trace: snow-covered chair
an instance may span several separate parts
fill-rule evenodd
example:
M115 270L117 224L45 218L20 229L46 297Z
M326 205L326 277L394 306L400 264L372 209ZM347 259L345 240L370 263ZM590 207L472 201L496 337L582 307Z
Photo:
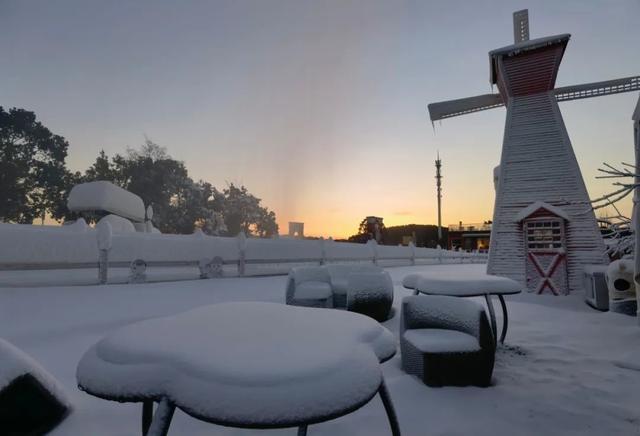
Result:
M372 317L378 321L386 321L389 317L391 311L394 295L393 282L388 272L380 270L379 272L353 272L348 275L346 310L359 313ZM335 287L334 289L334 299L336 298Z
M402 368L408 373L418 376L429 386L442 386L447 385L460 386L473 385L485 387L490 385L495 356L495 348L492 331L483 307L474 301L445 296L409 296L402 301L400 328L400 341L402 360Z
M324 267L299 267L291 269L288 276L286 292L286 304L300 306L333 308L333 294L331 284L331 279L328 270Z
M333 264L327 266L331 279L331 283L333 294L333 299L334 307L339 308L346 308L347 304L347 295L349 287L349 276L354 273L379 273L383 272L383 269L375 265L359 264L355 265L343 264Z
M0 339L0 435L39 435L47 433L66 417L71 409L71 405L58 381L34 360L25 353L7 341Z

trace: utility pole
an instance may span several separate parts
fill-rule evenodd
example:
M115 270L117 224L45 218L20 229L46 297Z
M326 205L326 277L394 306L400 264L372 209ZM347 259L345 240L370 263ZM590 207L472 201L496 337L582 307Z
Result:
M436 175L437 197L438 219L438 244L442 245L442 236L441 215L441 200L442 196L441 191L441 182L442 178L441 173L441 160L439 156L439 151L437 155L437 160L435 161L436 171Z

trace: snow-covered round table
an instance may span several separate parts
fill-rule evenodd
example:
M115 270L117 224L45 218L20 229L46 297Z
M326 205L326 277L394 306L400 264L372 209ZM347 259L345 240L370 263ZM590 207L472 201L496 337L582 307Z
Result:
M396 342L391 332L366 316L348 312L253 302L234 302L206 306L172 316L147 320L120 328L91 347L78 363L77 376L79 388L91 394L108 400L143 403L142 434L166 435L176 406L197 419L226 426L246 428L272 428L299 427L298 435L304 435L308 425L325 421L350 413L367 403L379 392L394 435L400 434L393 406L383 379L380 363L392 357L396 351ZM153 402L160 403L153 414Z
M522 286L514 280L508 278L485 274L467 274L460 276L429 272L409 274L403 278L403 286L408 289L413 289L415 296L419 293L460 297L470 297L483 296L486 301L495 341L497 337L497 325L494 308L491 299L492 294L498 296L503 312L503 324L499 342L504 343L508 327L508 315L504 295L510 295L522 293Z

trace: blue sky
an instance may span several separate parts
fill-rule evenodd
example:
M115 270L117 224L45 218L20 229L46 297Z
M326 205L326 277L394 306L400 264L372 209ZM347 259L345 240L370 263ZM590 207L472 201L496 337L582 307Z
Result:
M503 108L445 121L433 130L426 112L426 103L489 92L488 51L512 43L512 11L529 7L531 38L566 32L572 34L556 83L560 86L640 74L639 37L640 0L602 1L294 1L6 1L0 0L0 50L4 54L0 74L0 106L32 109L48 128L70 141L69 167L84 171L102 148L110 155L141 144L145 134L187 165L192 177L205 179L220 187L227 182L243 183L277 213L283 231L287 221L305 221L308 235L343 236L354 233L364 215L383 215L386 224L436 223L434 161L438 149L444 164L444 222L490 220L493 203L492 170L499 160L504 124ZM609 190L609 182L594 180L599 163L634 160L630 117L638 97L637 92L560 104L590 195L597 196Z

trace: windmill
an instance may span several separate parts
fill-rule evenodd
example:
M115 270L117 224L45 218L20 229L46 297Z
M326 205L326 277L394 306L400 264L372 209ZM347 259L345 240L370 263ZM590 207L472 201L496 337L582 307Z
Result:
M563 34L530 40L528 10L514 12L514 44L489 52L491 85L496 84L499 92L437 103L428 104L431 121L435 121L499 107L506 106L506 120L495 205L488 268L489 273L513 278L540 293L548 289L555 294L564 293L581 288L582 268L585 264L606 264L603 244L593 211L585 212L589 197L558 106L559 102L640 90L640 76L555 88L556 77L570 34Z

